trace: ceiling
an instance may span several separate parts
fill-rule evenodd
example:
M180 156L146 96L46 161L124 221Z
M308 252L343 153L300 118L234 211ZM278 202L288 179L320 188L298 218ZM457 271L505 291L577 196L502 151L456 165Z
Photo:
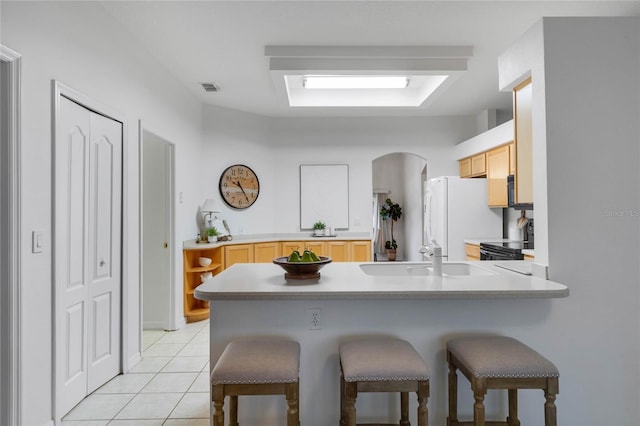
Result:
M511 110L511 94L498 92L497 57L543 16L640 16L640 1L348 1L148 1L104 1L101 5L128 30L171 74L204 103L272 117L319 116L420 116L475 115L486 109ZM269 57L265 56L266 45L283 46L473 46L473 55L468 62L468 69L424 108L291 108L278 91L269 70ZM204 92L200 82L213 82L220 87L220 92Z

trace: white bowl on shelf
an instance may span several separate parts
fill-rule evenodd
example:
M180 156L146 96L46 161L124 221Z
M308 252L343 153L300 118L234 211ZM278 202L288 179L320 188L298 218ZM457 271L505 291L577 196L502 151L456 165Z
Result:
M204 267L208 266L212 263L212 259L211 258L203 257L199 257L198 261L200 265L200 266Z

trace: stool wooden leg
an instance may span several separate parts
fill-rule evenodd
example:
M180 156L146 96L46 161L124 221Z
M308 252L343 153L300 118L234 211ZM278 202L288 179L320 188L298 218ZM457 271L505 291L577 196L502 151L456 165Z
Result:
M288 408L287 411L287 426L299 426L299 382L291 383L285 385L285 391Z
M224 403L224 385L212 385L211 391L214 408L213 419L213 426L224 426L224 413L223 409Z
M417 416L418 426L428 426L428 414L427 401L430 392L429 387L429 381L419 381L418 386L417 397L418 401Z
M344 403L344 414L345 426L356 426L356 411L355 404L357 396L357 382L345 382Z
M447 353L448 363L449 368L448 379L448 401L449 413L447 419L447 426L458 426L457 409L457 376L456 367L453 363L451 359L450 353Z
M229 426L239 426L237 419L238 407L238 396L234 395L233 395L229 397L230 401L229 408Z
M509 426L520 426L520 422L518 418L518 398L517 389L508 389L508 404L509 414L507 418L507 422Z
M487 390L487 384L485 380L481 379L475 379L475 377L472 381L472 388L474 395L475 402L474 405L474 426L485 426L485 415L484 398L486 394Z
M556 396L558 392L558 377L547 379L547 386L544 390L545 396L545 426L557 426L557 412L555 402Z
M409 401L408 392L400 392L400 399L401 417L399 422L399 426L410 426L409 415L408 411Z

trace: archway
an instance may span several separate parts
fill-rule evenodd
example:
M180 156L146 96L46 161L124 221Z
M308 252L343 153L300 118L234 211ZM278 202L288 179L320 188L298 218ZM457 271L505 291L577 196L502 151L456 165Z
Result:
M377 158L372 161L373 207L374 239L373 243L375 259L386 260L384 242L391 237L379 219L380 204L388 197L394 202L399 203L403 211L403 216L394 226L394 238L397 242L398 246L397 260L417 261L422 260L419 250L423 242L423 188L426 177L427 160L413 153L390 153Z

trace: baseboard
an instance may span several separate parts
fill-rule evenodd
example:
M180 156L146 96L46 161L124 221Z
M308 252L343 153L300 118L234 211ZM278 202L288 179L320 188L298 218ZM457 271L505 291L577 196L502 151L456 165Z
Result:
M165 322L161 321L143 321L143 330L164 330L166 325Z

